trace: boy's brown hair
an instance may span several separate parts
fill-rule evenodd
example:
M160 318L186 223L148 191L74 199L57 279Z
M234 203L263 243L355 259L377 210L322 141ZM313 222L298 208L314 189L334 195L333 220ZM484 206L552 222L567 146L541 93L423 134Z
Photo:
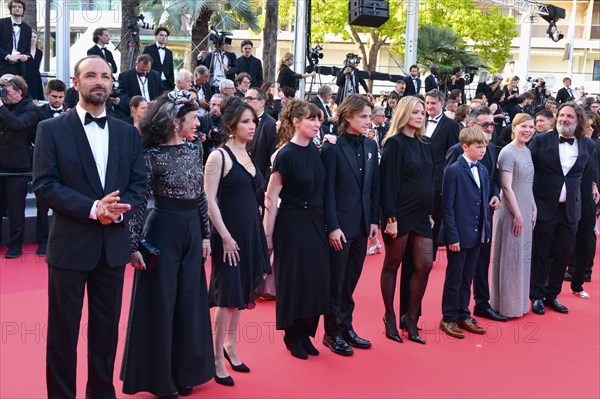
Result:
M481 130L477 128L465 128L460 131L459 139L461 146L465 145L469 146L473 144L483 144L488 145L488 140L485 133Z

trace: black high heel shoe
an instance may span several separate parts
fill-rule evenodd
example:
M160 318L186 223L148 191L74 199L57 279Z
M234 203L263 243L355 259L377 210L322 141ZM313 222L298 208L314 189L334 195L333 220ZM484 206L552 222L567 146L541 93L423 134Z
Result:
M408 339L411 341L421 344L425 345L426 343L419 335L418 330L416 326L416 324L409 324L406 320L405 316L404 314L401 318L401 325L403 330L408 332Z
M403 330L407 330L405 323L403 318L401 316L400 325L400 329ZM417 326L417 330L420 331L423 329L418 327Z
M219 377L215 375L214 379L217 384L228 386L234 386L234 381L231 376L223 377Z
M385 336L389 339L395 341L399 343L403 343L402 339L399 335L397 329L395 325L395 317L391 320L387 320L385 316L384 315L383 319L385 330Z
M250 370L244 363L242 363L238 365L234 365L231 360L224 347L223 349L224 357L230 364L233 370L238 372L242 372L246 373L251 371Z

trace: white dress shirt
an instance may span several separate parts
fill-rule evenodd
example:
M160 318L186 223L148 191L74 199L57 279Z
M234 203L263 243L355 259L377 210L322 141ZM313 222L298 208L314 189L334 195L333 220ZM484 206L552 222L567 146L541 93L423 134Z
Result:
M441 112L440 114L439 114L433 118L428 117L428 123L427 121L426 128L426 136L430 138L432 137L433 133L437 126L441 118L442 114ZM436 120L435 124L434 122L429 122L429 120Z
M477 167L471 167L471 164L477 162L470 159L463 153L462 155L468 164L471 172L478 187L478 188L482 188L481 187L480 179L478 169Z
M166 45L164 46L160 45L157 41L156 43L157 49L159 55L161 66L165 64L164 63L166 52ZM161 80L164 81L166 80L166 76L165 76L164 72L161 72Z
M559 156L563 173L566 176L576 161L578 156L578 142L577 138L574 138L574 142L572 145L566 142L564 143L559 143ZM563 182L563 184L559 198L559 203L565 203L567 195L566 186Z

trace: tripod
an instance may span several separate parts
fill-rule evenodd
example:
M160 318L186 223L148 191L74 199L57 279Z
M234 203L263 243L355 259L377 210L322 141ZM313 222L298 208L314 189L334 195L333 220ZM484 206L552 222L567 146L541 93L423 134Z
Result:
M139 40L139 31L135 29L129 29L115 48L116 51L119 47L123 44L128 37L127 46L129 50L127 59L126 68L123 70L128 70L133 68L136 53L139 54L141 53L140 48L141 48Z
M319 87L323 86L322 85L321 76L319 68L320 67L316 65L315 64L314 69L317 73L316 75L312 76L311 81L309 87L309 91L305 93L305 101L309 101L310 100L310 96L312 92L313 84L314 86L316 76L318 76L318 81Z

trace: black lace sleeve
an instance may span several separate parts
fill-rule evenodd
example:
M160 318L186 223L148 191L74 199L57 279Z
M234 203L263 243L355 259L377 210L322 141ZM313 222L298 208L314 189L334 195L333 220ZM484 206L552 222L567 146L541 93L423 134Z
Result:
M204 174L203 157L202 148L203 147L199 146L199 165L202 170L200 186L201 188L200 197L198 202L198 206L199 214L201 222L201 230L202 238L206 239L210 238L210 221L208 213L208 204L206 195L204 187Z
M139 237L142 231L145 221L145 215L148 203L148 199L151 193L152 188L153 174L152 149L144 151L144 155L147 171L146 189L143 196L142 204L133 210L133 215L129 222L129 228L131 244L131 251L134 252L138 250L138 245Z

